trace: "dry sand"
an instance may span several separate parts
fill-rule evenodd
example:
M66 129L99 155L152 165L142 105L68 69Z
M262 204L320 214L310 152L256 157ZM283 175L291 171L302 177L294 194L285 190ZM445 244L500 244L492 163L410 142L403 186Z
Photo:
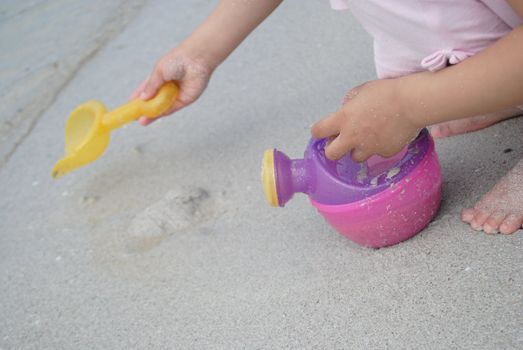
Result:
M206 93L196 105L144 129L135 123L115 133L108 151L100 160L55 182L50 177L51 166L62 155L64 120L75 106L94 97L112 107L121 104L149 71L156 59L190 32L212 7L211 1L156 1L147 2L118 34L72 54L70 42L83 43L86 34L102 30L91 12L75 12L75 23L83 21L87 30L78 32L71 23L53 26L57 10L31 10L28 18L2 20L0 43L2 55L2 121L18 120L16 109L31 105L13 98L10 86L28 86L47 103L4 133L17 141L2 144L2 154L12 154L0 168L0 349L469 349L521 349L523 345L523 311L522 298L523 234L489 236L472 230L458 219L461 209L474 203L522 154L523 119L513 119L483 131L436 142L445 177L443 207L431 225L415 238L391 248L374 250L359 247L332 231L302 196L297 196L282 210L267 207L258 177L263 149L276 146L295 158L301 155L309 136L309 124L334 109L347 89L374 77L370 39L347 13L331 11L326 1L286 2L216 72ZM6 49L24 35L27 23L40 23L47 43L65 42L46 53L56 57L45 62L67 62L73 55L77 65L55 83L35 73L34 83L21 83L30 48L22 42L7 54ZM121 2L111 2L110 16L122 12ZM71 9L86 7L77 1Z

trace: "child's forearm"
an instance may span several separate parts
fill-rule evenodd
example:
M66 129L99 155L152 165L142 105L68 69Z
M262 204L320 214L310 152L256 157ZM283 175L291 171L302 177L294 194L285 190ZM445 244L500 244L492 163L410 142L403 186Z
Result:
M488 48L458 64L435 73L421 73L401 78L400 86L404 87L403 92L412 109L412 116L421 127L442 122L484 114L523 104L523 26L520 26Z
M214 68L226 59L229 54L247 37L252 30L271 14L271 12L284 0L221 0L218 5L209 16L182 44L197 53L200 59L204 60L207 64Z

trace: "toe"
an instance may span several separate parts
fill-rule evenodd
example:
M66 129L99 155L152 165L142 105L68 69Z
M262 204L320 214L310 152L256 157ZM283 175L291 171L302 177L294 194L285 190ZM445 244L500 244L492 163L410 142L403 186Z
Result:
M470 131L466 127L467 124L462 121L455 121L435 125L430 129L431 135L435 138L440 138L449 137L464 133Z
M473 219L475 215L476 210L472 208L467 208L462 211L462 220L465 222L470 224Z
M474 217L470 223L471 227L476 230L481 230L483 225L490 215L490 213L483 210L476 210Z
M495 212L487 218L487 219L483 225L483 229L485 233L490 234L498 233L499 232L499 228L506 216L507 215L501 212Z
M523 219L521 216L517 216L513 214L511 214L506 217L503 221L500 226L500 232L504 234L511 234L513 233L522 227Z

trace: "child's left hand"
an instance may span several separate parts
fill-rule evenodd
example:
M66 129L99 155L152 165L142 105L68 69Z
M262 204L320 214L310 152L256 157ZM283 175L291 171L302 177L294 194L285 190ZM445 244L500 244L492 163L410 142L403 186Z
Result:
M352 159L358 162L364 161L374 154L386 157L390 157L397 153L407 144L415 138L420 130L425 125L418 125L412 115L413 106L408 100L409 96L405 84L408 84L399 78L378 80L368 82L355 88L348 93L341 108L313 125L311 131L313 138L332 138L330 144L325 148L326 157L335 161L348 152L352 150Z

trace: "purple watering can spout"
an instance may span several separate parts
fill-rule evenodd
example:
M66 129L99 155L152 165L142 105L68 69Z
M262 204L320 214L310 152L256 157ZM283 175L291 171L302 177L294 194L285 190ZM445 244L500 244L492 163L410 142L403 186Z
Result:
M308 194L308 186L310 181L308 179L307 162L303 159L298 159L292 160L282 152L275 149L273 151L276 186L278 193L278 205L283 206L287 201L291 199L294 194L299 192Z

